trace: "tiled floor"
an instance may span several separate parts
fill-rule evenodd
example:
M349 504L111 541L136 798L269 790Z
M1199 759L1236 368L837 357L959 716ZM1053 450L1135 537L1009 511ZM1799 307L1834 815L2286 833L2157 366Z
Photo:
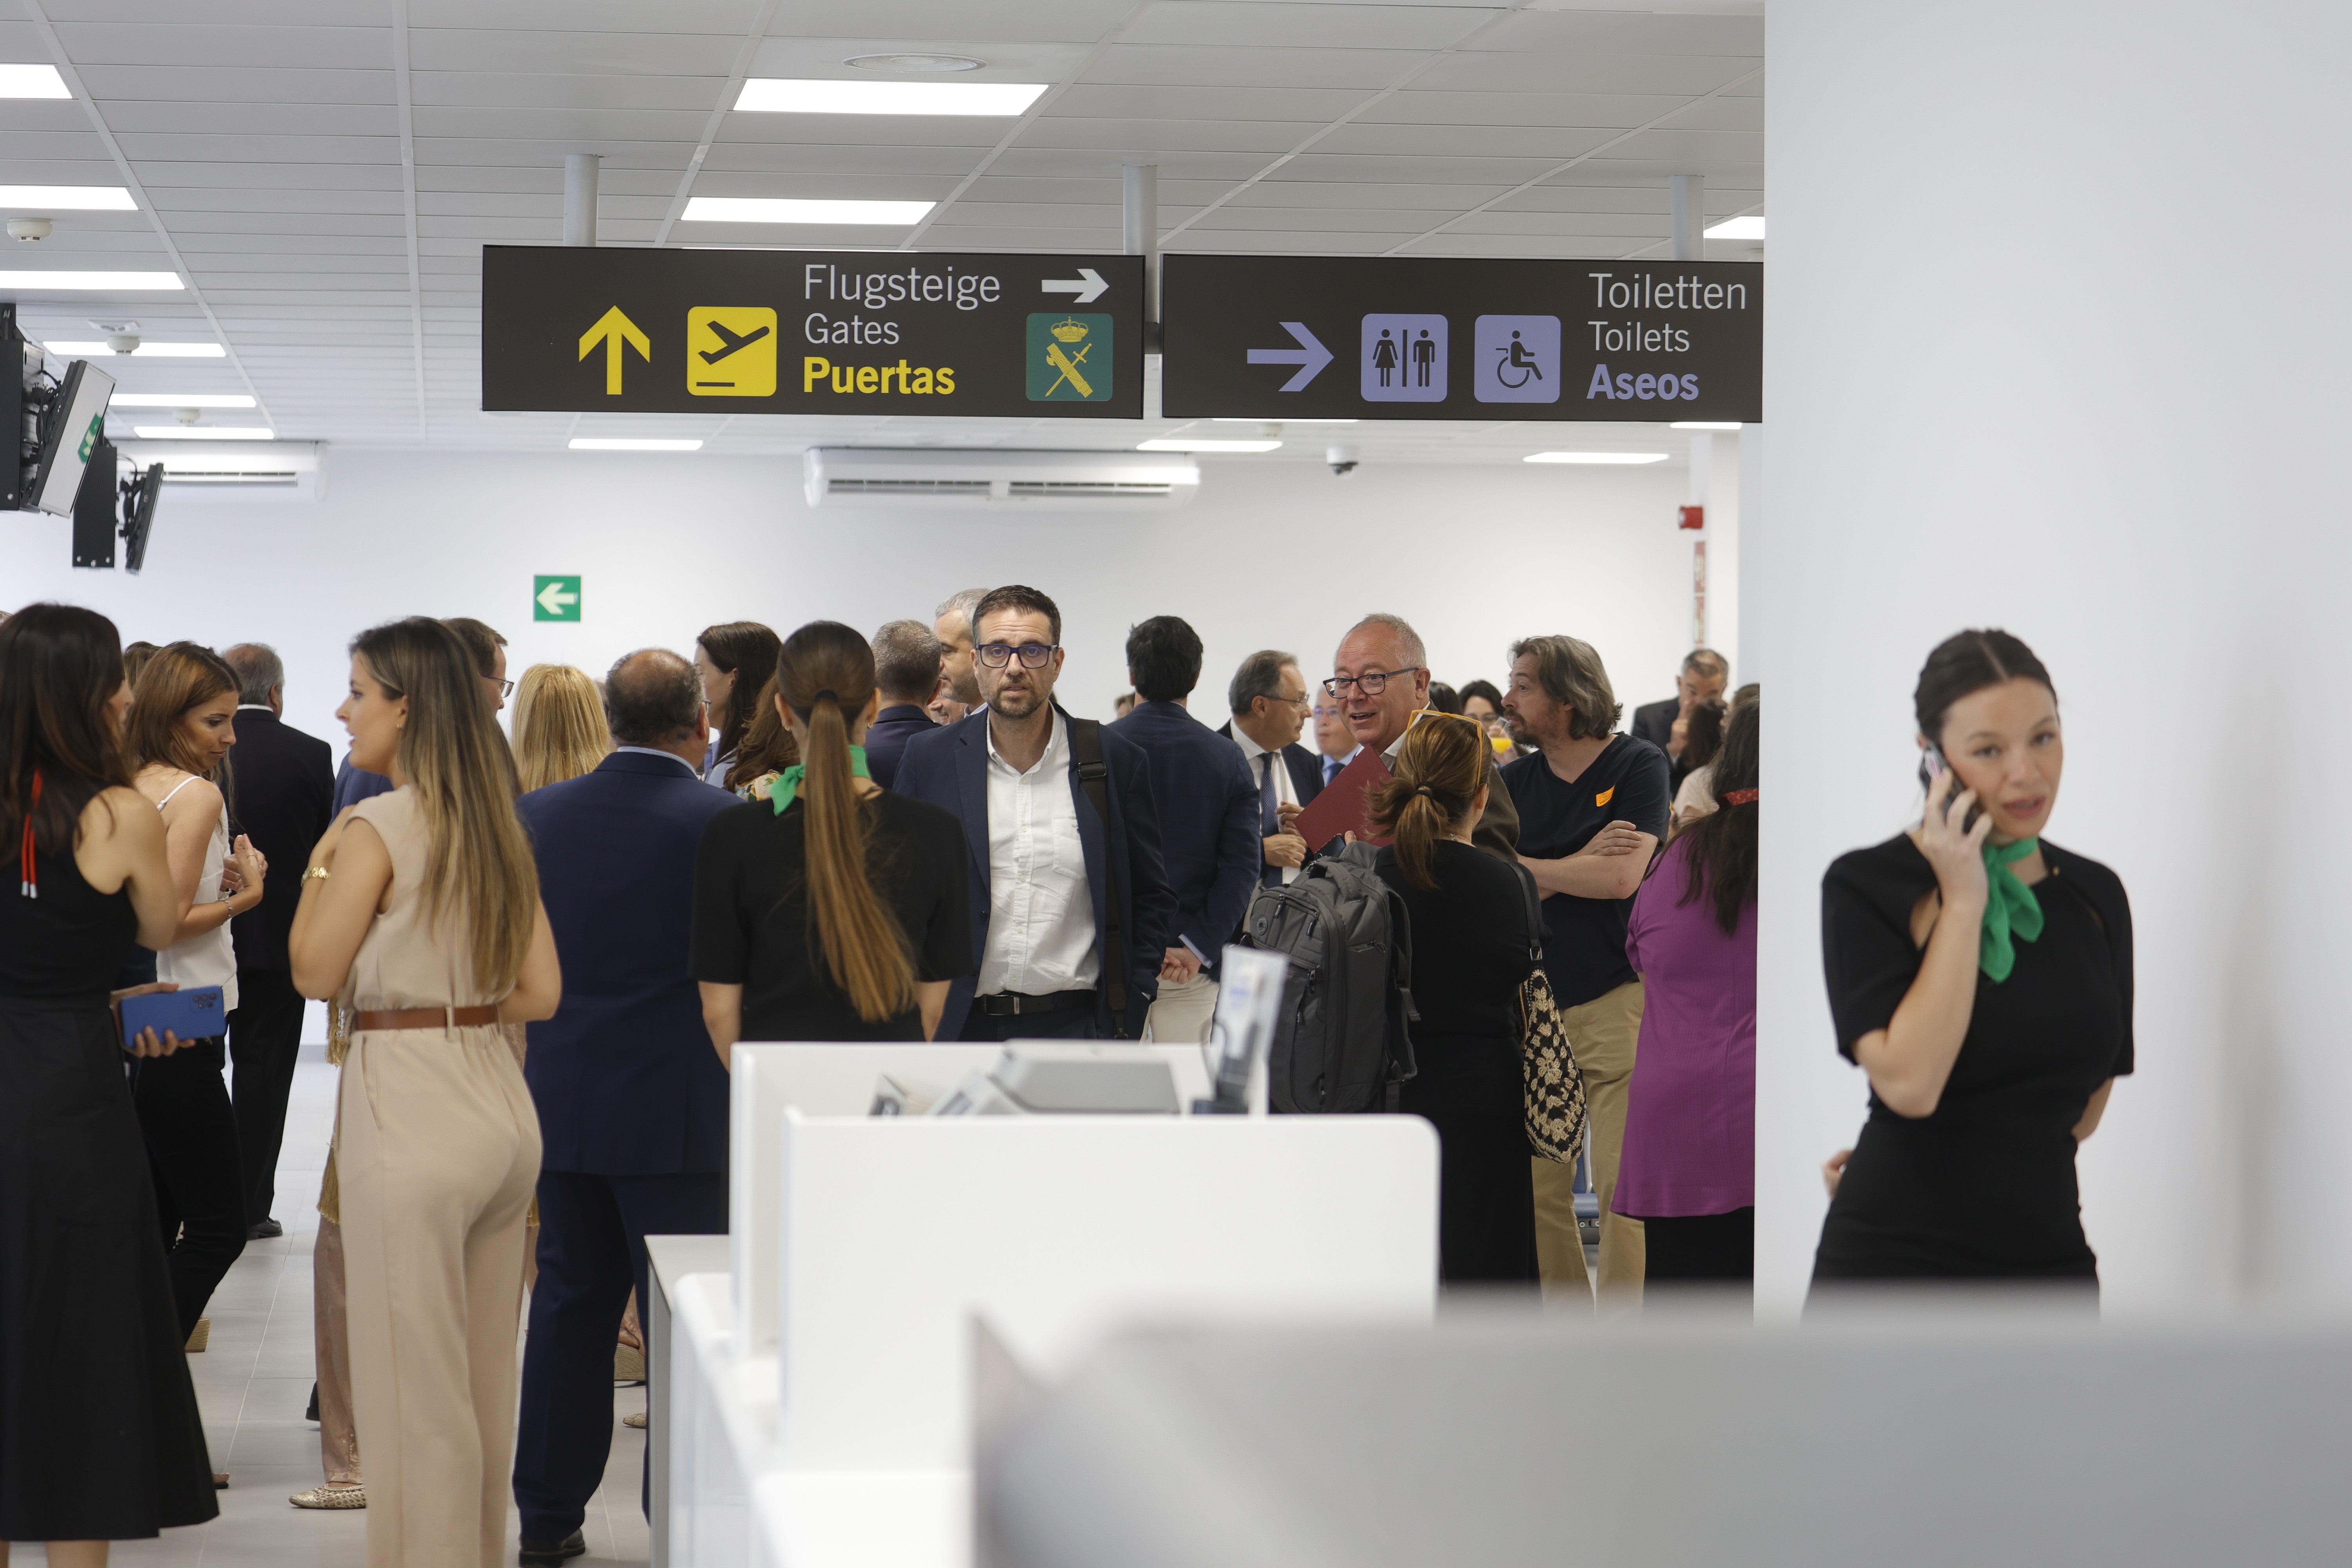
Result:
M276 1215L288 1233L278 1240L250 1243L212 1300L209 1349L189 1358L215 1467L231 1473L231 1488L219 1494L221 1516L205 1525L166 1531L157 1540L117 1543L113 1562L174 1568L361 1568L365 1560L365 1512L299 1510L286 1500L322 1480L318 1427L302 1417L313 1376L311 1251L317 1227L314 1204L331 1128L336 1074L316 1045L305 1047L294 1087L279 1173ZM646 1563L650 1536L638 1502L645 1434L620 1425L621 1415L645 1407L642 1386L615 1391L614 1445L604 1484L589 1506L584 1532L590 1553L574 1564ZM45 1562L40 1547L19 1545L10 1566Z

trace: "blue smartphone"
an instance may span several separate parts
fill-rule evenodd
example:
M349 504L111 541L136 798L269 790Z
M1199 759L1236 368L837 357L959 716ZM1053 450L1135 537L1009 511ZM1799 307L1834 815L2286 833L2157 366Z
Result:
M152 1028L160 1039L168 1031L184 1042L226 1034L225 995L220 985L205 985L123 998L120 1005L123 1047L130 1050L138 1034Z

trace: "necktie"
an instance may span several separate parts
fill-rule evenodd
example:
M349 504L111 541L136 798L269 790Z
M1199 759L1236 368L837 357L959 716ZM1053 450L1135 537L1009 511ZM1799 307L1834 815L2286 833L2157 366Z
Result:
M1323 781L1327 787L1341 770L1341 764L1338 759L1327 756L1322 759Z
M1259 759L1262 831L1268 837L1282 832L1277 790L1274 771L1277 759L1273 752L1263 752ZM1282 884L1284 868L1265 863L1261 869L1261 886L1275 887Z

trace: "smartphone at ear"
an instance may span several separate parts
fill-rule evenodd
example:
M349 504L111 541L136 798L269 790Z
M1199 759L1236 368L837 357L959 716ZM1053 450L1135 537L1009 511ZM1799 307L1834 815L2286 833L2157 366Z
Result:
M1932 795L1934 781L1951 770L1938 744L1931 742L1925 749L1919 769L1919 778L1923 788ZM1961 830L1964 834L1972 830L1985 809L1982 801L1971 805L1965 816Z

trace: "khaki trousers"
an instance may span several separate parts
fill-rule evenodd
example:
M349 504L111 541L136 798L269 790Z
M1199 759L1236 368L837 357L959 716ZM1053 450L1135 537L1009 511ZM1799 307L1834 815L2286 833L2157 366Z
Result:
M369 1568L499 1568L502 1563L518 1385L516 1360L526 1217L541 1153L536 1113L511 1049L495 1026L354 1033L341 1084L340 1177L352 1394L361 1449L367 1458Z
M1641 1222L1612 1213L1644 993L1637 980L1563 1013L1563 1020L1582 1076L1589 1117L1586 1148L1593 1188L1601 1211L1597 1293L1603 1309L1627 1309L1639 1304L1643 1271L1643 1235ZM1532 1156L1539 1268L1547 1300L1581 1301L1591 1286L1574 1212L1574 1166Z
M1210 1039L1218 992L1218 981L1205 973L1181 984L1162 980L1154 1001L1148 1011L1143 1038L1147 1041L1164 1044L1206 1044Z
M352 1408L346 1280L341 1226L321 1215L314 1251L314 1330L320 1439L325 1480L331 1485L358 1485L362 1481Z

